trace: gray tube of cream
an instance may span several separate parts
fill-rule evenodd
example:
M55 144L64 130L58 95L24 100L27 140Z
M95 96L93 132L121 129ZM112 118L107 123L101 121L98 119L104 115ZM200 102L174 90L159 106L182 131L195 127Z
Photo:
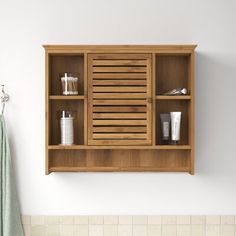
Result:
M168 144L170 136L170 114L160 114L161 123L162 135L162 139L165 144Z
M176 144L177 144L180 139L180 130L181 116L181 112L170 112L171 122L171 139L175 145Z

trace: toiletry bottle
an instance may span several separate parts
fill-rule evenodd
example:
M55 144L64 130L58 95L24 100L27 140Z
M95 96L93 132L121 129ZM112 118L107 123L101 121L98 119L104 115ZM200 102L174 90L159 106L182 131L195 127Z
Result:
M74 135L73 122L74 118L72 116L71 112L66 111L62 111L62 116L60 120L61 134L61 145L73 145L74 143Z
M171 138L172 142L174 145L178 144L178 143L180 139L180 135L181 119L181 112L170 112L171 122Z
M160 114L161 125L162 133L162 140L163 144L169 144L170 132L170 114Z

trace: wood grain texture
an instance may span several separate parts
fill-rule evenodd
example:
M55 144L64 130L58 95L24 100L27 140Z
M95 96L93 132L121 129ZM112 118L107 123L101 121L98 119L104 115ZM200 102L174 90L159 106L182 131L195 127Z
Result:
M156 58L156 74L157 78L156 83L156 87L157 95L162 95L167 92L172 90L173 89L181 87L182 88L187 88L188 91L191 95L189 79L188 66L189 56L175 56L157 55Z
M68 146L58 145L49 145L48 148L50 150L76 150L93 149L91 150L98 149L112 149L121 150L119 149L132 150L142 149L149 150L191 150L191 146L189 145L167 145L141 146L134 145L130 146L118 146L120 145L112 146L105 146L107 145L100 146L92 145L94 146L82 145L72 145Z
M58 171L63 170L76 168L79 171L94 171L92 170L107 171L115 170L138 171L159 170L168 171L166 170L175 171L181 170L183 169L189 171L190 168L188 164L188 151L182 150L123 150L100 149L96 150L50 150L51 157L50 160L50 168L57 168Z
M45 174L49 174L50 172L49 167L49 151L48 147L49 143L49 134L50 136L49 129L49 125L50 115L49 98L50 83L49 78L49 55L46 51L45 56L45 93Z
M51 172L90 171L97 171L101 172L114 171L166 171L188 172L194 175L194 98L194 52L196 45L45 45L45 70L46 90L45 110L46 129L45 133L46 153L45 163L47 175ZM179 145L163 145L161 139L160 114L172 111L182 111L181 138ZM58 145L60 141L59 116L61 109L66 110L72 110L75 117L75 145L67 146ZM59 76L60 72L66 72L79 74L79 96L62 96ZM186 96L167 96L162 94L176 87L185 87L189 90Z
M152 131L151 127L152 105L150 101L152 93L151 88L151 67L151 55L147 54L91 54L89 60L89 79L88 77L90 91L89 96L90 106L88 114L90 122L88 143L91 145L134 145L135 141L138 140L139 144L146 145L151 143L151 135ZM136 132L132 133L125 133L126 129L124 128L137 128L141 126L144 130L141 134ZM115 109L110 113L107 111L98 110L99 106L110 108L112 105ZM120 110L121 107L131 108L131 113L125 112ZM133 109L137 107L146 108L142 113ZM142 79L140 80L136 78L136 73L138 76L140 72L142 75ZM105 74L109 74L109 79L107 80L103 78ZM95 129L98 127L102 128L103 132L99 133L99 129ZM121 134L116 128L122 128ZM117 75L124 76L117 79ZM102 74L102 77L98 77L97 74ZM110 132L105 131L107 127ZM130 75L135 75L132 79Z

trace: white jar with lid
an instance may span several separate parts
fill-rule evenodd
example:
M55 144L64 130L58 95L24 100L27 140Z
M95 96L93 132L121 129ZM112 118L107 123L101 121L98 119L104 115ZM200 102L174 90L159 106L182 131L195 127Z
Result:
M72 113L68 111L62 111L62 116L60 120L61 136L61 145L73 145L74 143L74 131L73 126L74 118L72 117Z

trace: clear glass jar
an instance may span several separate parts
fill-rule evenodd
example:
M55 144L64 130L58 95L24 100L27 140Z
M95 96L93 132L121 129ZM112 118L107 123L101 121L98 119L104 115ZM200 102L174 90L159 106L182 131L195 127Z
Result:
M78 95L78 74L74 73L62 73L60 74L61 88L61 93L64 95Z

